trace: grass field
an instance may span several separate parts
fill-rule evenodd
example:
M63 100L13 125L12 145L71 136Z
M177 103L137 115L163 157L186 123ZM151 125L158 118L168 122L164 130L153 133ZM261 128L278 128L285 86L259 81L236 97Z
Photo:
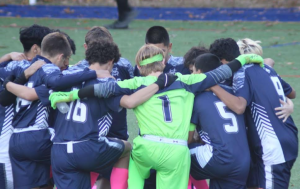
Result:
M112 31L111 32L115 41L119 46L122 56L130 60L134 64L135 55L138 50L144 43L144 36L147 29L154 25L162 25L168 29L173 47L173 55L182 57L189 48L200 44L208 47L215 39L220 38L232 37L237 40L246 37L261 41L264 48L264 57L271 57L276 61L275 70L281 75L285 75L284 80L291 84L299 94L300 92L300 66L298 56L300 53L300 43L295 43L294 45L277 45L279 44L286 44L296 42L300 42L300 23L257 22L201 22L163 21L143 20L143 21L134 21L128 30ZM60 29L68 33L75 42L77 47L76 55L71 58L71 64L75 64L80 60L84 58L84 48L83 50L84 37L88 29L93 26L107 24L112 22L111 20L81 19L35 19L13 18L0 18L0 31L1 35L0 44L0 55L13 51L22 51L22 47L18 39L18 32L20 27L24 26L28 26L34 23ZM300 189L300 159L294 165L290 184L290 188ZM130 142L136 136L138 131L136 119L132 111L128 111L128 122L130 137ZM292 101L295 103L295 110L293 114L294 121L299 127L300 121L300 97ZM279 47L271 47L274 45Z

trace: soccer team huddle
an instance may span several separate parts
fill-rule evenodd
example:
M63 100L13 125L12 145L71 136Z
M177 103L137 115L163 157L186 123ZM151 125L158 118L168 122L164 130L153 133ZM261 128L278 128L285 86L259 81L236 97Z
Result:
M236 41L231 38L216 39L209 47L192 47L182 58L170 55L172 47L167 30L161 26L154 26L148 29L145 36L145 44L137 52L134 66L120 54L119 49L108 30L103 27L93 26L85 36L85 57L73 66L69 65L69 59L76 51L75 43L66 33L43 26L34 25L20 29L20 41L25 49L23 53L12 52L0 57L0 189L27 189L36 188L51 189L55 187L59 189L156 189L242 189L246 188L269 189L288 189L291 171L298 154L298 132L291 116L293 109L292 99L296 97L296 91L273 70L274 60L262 58L263 51L260 42L247 38ZM128 142L127 119L126 109L133 109L138 122L139 132L132 145ZM65 112L61 108L68 108Z

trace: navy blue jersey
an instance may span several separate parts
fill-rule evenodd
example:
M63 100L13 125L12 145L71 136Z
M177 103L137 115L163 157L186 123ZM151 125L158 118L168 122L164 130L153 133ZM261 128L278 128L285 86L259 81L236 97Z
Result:
M184 75L186 74L190 74L190 73L189 69L184 66L183 61L184 63L183 57L175 57L171 55L168 60L163 71L165 73L170 73L175 74L176 72L180 73ZM135 66L134 71L134 76L141 76L137 67L138 66Z
M205 154L206 156L210 156L220 163L227 164L231 163L236 166L240 168L240 164L233 162L238 162L246 157L250 157L248 144L245 124L243 115L238 115L232 111L214 94L210 91L206 91L201 93L195 97L191 122L195 124L200 137L207 144L211 145L213 150L212 150L211 154ZM228 86L224 85L219 85L223 88L229 93L233 94L232 88Z
M127 121L126 117L127 115L127 111L124 107L120 112L112 112L111 115L113 119L112 120L112 125L109 132L107 136L110 137L117 138L125 140L127 140L129 136L128 137L127 126ZM118 62L114 64L111 75L114 76L117 81L122 81L126 79L130 79L134 77L133 70L133 68L130 62L126 59L121 57L119 61ZM80 68L84 69L85 68L89 66L88 62L86 60L82 60L78 65L73 68L72 66L69 70Z
M82 70L71 75L65 76L63 75L58 67L50 62L50 60L38 55L33 59L31 63L39 60L43 60L47 63L41 67L38 71L33 74L25 85L30 88L34 88L39 98L38 100L34 101L29 101L19 98L17 98L15 109L15 115L13 121L13 128L25 128L31 126L36 127L40 129L47 128L48 126L49 107L50 103L48 99L49 95L49 88L59 90L86 80L91 79L96 77L96 73L88 70ZM17 71L15 74L18 75Z
M89 98L77 100L68 104L70 108L68 113L64 114L57 112L56 120L54 126L55 132L55 136L53 140L55 142L80 141L83 140L97 140L101 137L106 136L111 126L112 118L110 114L111 111L119 111L120 107L120 97L111 98L107 99L100 99L95 97L93 98ZM86 86L95 84L99 82L106 82L114 79L96 79L94 80L90 80L81 84L68 89L65 91L70 91L76 89L80 89ZM70 72L65 71L64 74L71 74L76 70L68 71Z
M295 159L297 157L298 147L297 129L291 117L284 123L275 114L275 108L281 106L279 99L286 100L284 96L291 91L291 87L286 83L282 83L281 79L273 69L267 66L263 69L258 65L251 64L243 67L237 72L235 73L233 81L233 88L236 96L243 97L247 102L247 107L245 113L249 134L249 139L250 149L268 165L278 164Z
M0 136L5 134L11 131L12 129L12 122L14 114L13 107L13 105L12 105L5 107L4 107L0 105ZM6 80L4 79L11 74L16 70L22 70L26 68L30 65L30 62L26 60L21 60L23 61L12 61L10 62L8 61L0 64L2 65L6 65L5 67L1 67L0 70L0 80L2 81ZM1 83L0 90L1 92L3 89L3 87Z

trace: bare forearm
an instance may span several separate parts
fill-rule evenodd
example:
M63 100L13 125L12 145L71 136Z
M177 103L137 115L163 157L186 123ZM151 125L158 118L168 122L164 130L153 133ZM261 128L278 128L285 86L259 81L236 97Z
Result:
M220 86L217 85L211 88L211 89L213 93L217 95L220 100L230 109L236 113L239 114L243 114L245 110L246 106L247 105L246 100L241 97L237 97L229 93L220 87Z
M159 89L158 85L156 84L152 84L140 90L128 96L128 95L123 96L121 100L121 106L125 108L131 109L134 108L139 105L150 99Z
M296 92L293 88L292 91L289 95L286 96L291 99L295 99L296 97Z
M12 82L10 82L6 85L6 89L10 92L19 97L26 100L33 101L38 99L38 97L35 91L35 89L31 88L21 85L16 84Z
M0 63L11 60L10 54L9 53L4 55L0 58Z

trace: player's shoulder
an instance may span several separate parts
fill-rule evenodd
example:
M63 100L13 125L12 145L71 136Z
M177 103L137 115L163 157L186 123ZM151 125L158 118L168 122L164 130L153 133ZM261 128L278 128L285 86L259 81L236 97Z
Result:
M45 73L47 74L51 74L51 73L59 71L60 73L60 71L59 67L51 63L47 63L43 65L41 70Z
M86 60L84 59L80 61L80 62L73 66L71 66L75 68L79 68L83 69L89 67L89 62Z
M69 66L68 69L67 69L63 71L62 72L63 75L69 75L80 72L88 68L84 67L82 67L77 65L75 66Z
M153 76L140 77L138 76L131 79L127 79L122 81L119 81L117 82L120 87L122 88L137 89L142 86L147 86L153 83L157 80L157 77Z
M132 66L131 62L127 59L122 57L120 57L119 61L116 63L114 64L116 65L128 68L128 67L132 67Z
M236 91L240 89L244 86L246 75L250 73L248 71L252 69L250 68L254 68L254 64L248 64L243 66L236 72L235 73L233 77L233 86L232 86L234 91Z
M183 65L183 61L184 61L183 57L176 57L172 55L171 55L168 60L167 64L169 64L175 67L181 65Z
M21 60L19 61L13 61L9 62L5 68L6 71L11 71L19 67L24 69L25 68L26 68L30 65L30 61L26 60Z

